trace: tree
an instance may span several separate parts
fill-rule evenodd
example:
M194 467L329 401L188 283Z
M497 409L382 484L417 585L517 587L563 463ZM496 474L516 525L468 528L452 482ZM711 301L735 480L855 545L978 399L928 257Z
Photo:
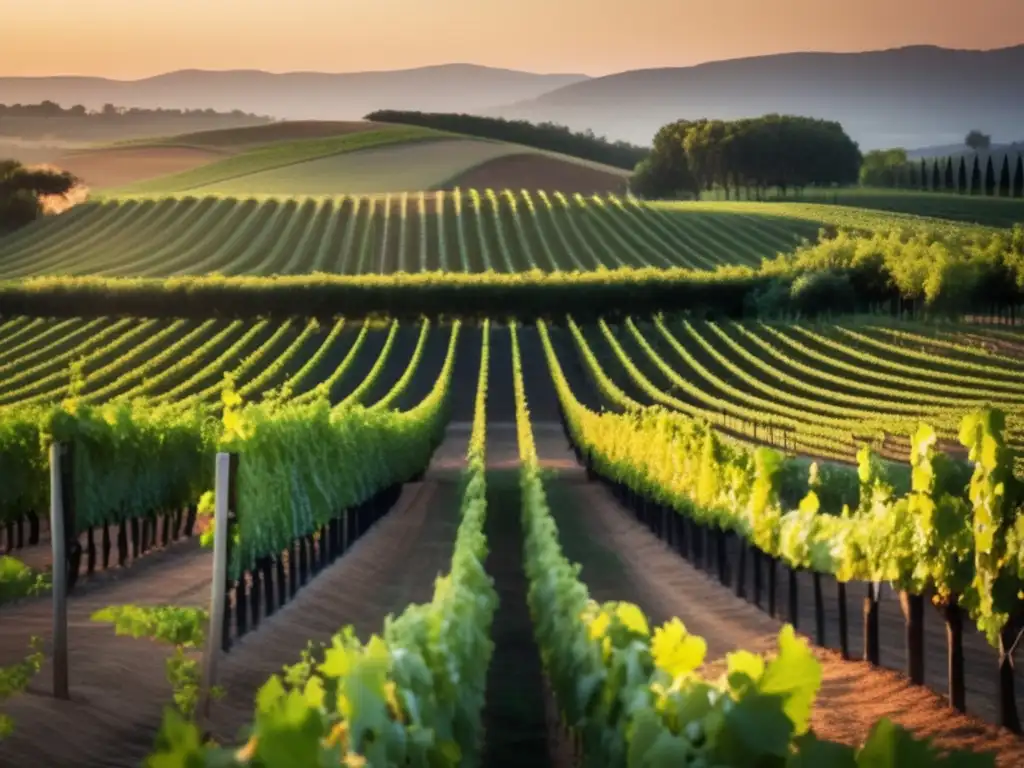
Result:
M921 191L929 191L929 176L927 168L926 160L922 157L920 161L920 170L919 174L920 184Z
M697 186L684 149L684 140L687 132L693 122L685 120L680 120L663 126L656 134L652 142L652 149L648 157L638 163L630 182L630 188L636 195L647 198L664 198L675 197L682 193L693 193L697 191Z
M943 187L946 192L951 192L955 191L953 167L953 159L950 155L947 159L945 167L944 179L944 183Z
M938 192L942 190L942 177L940 171L939 159L935 158L932 165L931 182L931 190L934 192Z
M976 152L981 151L987 151L991 145L991 137L977 130L971 130L965 138L964 142L966 146Z
M985 194L988 196L994 196L996 188L995 172L990 154L987 159L985 174L984 185Z
M982 184L980 166L978 155L975 153L970 179L969 194L975 195L980 193Z
M902 168L906 170L900 174L902 182L901 186L912 190L918 188L920 182L917 175L916 165L912 164L908 164Z
M1000 171L999 182L999 197L1006 198L1010 196L1011 184L1011 180L1009 160L1009 153L1004 153Z
M968 189L967 184L967 176L965 158L961 156L960 161L957 182L957 191L960 195L966 193Z
M66 195L79 182L71 173L27 168L16 160L0 160L0 230L16 228L32 221L42 212L41 198Z
M1020 198L1024 197L1024 155L1018 154L1018 156L1015 171L1013 187L1013 198Z
M871 151L864 155L859 174L859 182L864 186L884 187L888 188L900 186L900 172L908 163L906 150L899 148L894 149Z
M683 191L697 192L721 187L729 197L744 187L750 197L752 190L760 191L771 187L778 188L784 195L788 189L800 189L809 185L851 184L856 181L862 158L858 147L845 133L838 123L809 118L774 115L730 121L715 120L679 121L662 127L654 138L648 164L637 166L635 183L648 188L664 185L663 195Z

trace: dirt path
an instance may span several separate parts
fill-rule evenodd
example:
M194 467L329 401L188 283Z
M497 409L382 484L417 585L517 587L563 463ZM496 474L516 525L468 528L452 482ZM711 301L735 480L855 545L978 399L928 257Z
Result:
M528 582L523 567L523 533L520 514L521 498L518 483L519 458L515 425L507 422L488 423L487 443L488 459L488 507L485 529L490 549L485 568L494 579L500 602L492 630L495 648L488 674L486 703L483 714L485 739L481 764L495 768L507 766L536 766L540 768L567 768L572 765L570 746L559 727L557 711L550 691L545 687L542 667L527 603Z
M640 605L655 625L678 616L689 630L707 639L709 660L717 660L727 652L741 648L761 652L773 649L781 623L747 601L736 598L732 591L693 567L669 549L627 512L601 484L586 481L582 468L565 469L569 452L561 435L538 431L537 444L542 460L559 468L559 477L547 483L549 498L567 556L583 565L581 575L596 600L628 600ZM925 687L911 685L905 677L893 671L872 667L865 662L843 661L835 651L816 649L824 677L812 724L821 737L852 744L862 742L874 722L885 715L922 735L933 736L943 746L998 751L999 766L1024 766L1024 739L951 710L942 697ZM855 649L860 615L851 602L850 621L851 643ZM784 605L783 579L779 580L779 607ZM886 642L882 648L882 661L893 648ZM898 609L890 599L883 604L883 610ZM973 679L968 691L984 685ZM813 628L813 622L801 622L801 629ZM969 678L976 671L968 667Z
M115 637L110 628L88 624L90 611L112 603L168 603L205 606L209 599L210 553L196 548L175 558L175 566L155 567L158 554L123 572L128 578L72 603L70 663L72 702L59 702L50 695L51 672L48 661L28 692L3 705L16 722L14 735L0 744L0 765L81 766L137 766L151 748L163 707L171 698L163 663L170 650L151 642ZM251 718L255 692L270 674L295 661L309 641L323 641L351 622L362 638L382 628L386 614L398 612L410 602L430 599L435 577L448 569L458 512L458 457L464 453L469 431L456 429L439 448L434 463L421 483L407 485L393 511L354 544L352 550L315 578L292 602L240 641L219 665L219 681L227 690L227 697L214 705L210 725L215 735L232 739ZM24 615L13 621L10 612L1 612L0 648L11 653L37 629L49 633L49 603L35 603L12 606Z

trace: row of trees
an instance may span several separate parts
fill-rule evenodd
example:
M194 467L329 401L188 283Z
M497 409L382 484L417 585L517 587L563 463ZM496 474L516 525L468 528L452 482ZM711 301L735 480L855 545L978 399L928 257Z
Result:
M536 124L523 120L511 120L458 113L432 113L413 111L382 110L368 113L364 119L377 122L413 125L530 146L630 170L647 155L648 149L622 141L610 141L588 130L584 132L573 132L568 127L549 122Z
M238 110L222 113L211 108L203 109L178 109L121 107L108 103L98 110L90 110L80 104L65 108L53 101L45 100L38 104L14 104L10 105L0 104L0 118L84 118L91 117L114 118L122 116L186 117L228 115L239 118L258 118L259 116Z
M715 120L677 121L662 127L655 136L650 154L636 166L631 182L632 193L642 197L664 197L697 196L703 190L722 187L727 195L745 188L749 197L770 188L799 190L808 186L853 184L857 182L862 157L858 147L837 122L803 117L772 114L761 117L729 121Z
M859 178L861 184L866 186L978 195L1024 198L1024 155L1019 154L1011 170L1010 154L1003 154L998 173L992 155L987 156L983 171L979 154L974 154L969 171L966 157L927 160L923 158L918 162L909 160L904 149L875 150L865 155Z

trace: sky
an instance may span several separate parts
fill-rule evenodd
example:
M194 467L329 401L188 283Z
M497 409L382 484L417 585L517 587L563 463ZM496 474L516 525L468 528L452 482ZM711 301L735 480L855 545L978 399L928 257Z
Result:
M351 72L462 62L540 72L572 72L598 76L629 69L690 65L707 61L800 50L855 51L921 44L977 49L989 49L1024 43L1024 0L237 0L235 0L0 0L0 18L6 30L0 53L0 76L91 75L131 80L177 69L260 69L273 72L296 71Z

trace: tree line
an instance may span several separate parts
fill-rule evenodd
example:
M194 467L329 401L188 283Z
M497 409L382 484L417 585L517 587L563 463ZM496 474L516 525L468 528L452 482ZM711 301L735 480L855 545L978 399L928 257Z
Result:
M122 107L107 103L101 109L91 110L80 104L65 108L53 101L45 100L37 104L14 104L8 105L0 103L0 118L115 118L124 116L137 117L162 117L229 116L238 118L269 119L237 109L229 112L219 112L211 108L201 109L176 109L154 108Z
M511 120L458 113L433 113L414 111L380 110L368 114L363 118L369 121L412 125L530 146L630 170L648 154L648 149L622 141L611 141L588 130L583 132L573 132L568 127L550 122L534 123L523 120Z
M748 198L759 197L769 188L800 190L808 186L847 185L857 183L862 159L861 151L838 122L795 116L772 114L760 117L735 120L680 120L664 126L655 135L650 154L636 165L630 187L634 194L646 198L663 197L699 196L700 192L718 187L724 189L727 197L745 190Z
M969 161L966 156L913 160L909 160L904 149L873 150L865 155L859 178L860 183L865 186L973 195L1024 198L1024 154L1018 153L1015 162L1011 164L1010 153L1003 153L1001 162L995 161L990 153L983 163L977 151Z
M352 319L384 315L404 320L426 315L468 318L513 316L525 322L538 317L553 319L570 314L581 322L604 318L612 320L634 312L686 312L705 317L783 317L793 319L872 312L935 317L983 316L992 320L1017 322L1024 314L1024 226L1001 230L979 230L924 226L866 233L845 228L755 266L721 265L715 269L655 268L513 273L432 272L357 275L323 274L232 277L213 275L150 279L54 276L25 281L0 281L0 304L8 314L54 317L140 314L150 317L204 317L214 305L224 317L333 317L342 306Z

